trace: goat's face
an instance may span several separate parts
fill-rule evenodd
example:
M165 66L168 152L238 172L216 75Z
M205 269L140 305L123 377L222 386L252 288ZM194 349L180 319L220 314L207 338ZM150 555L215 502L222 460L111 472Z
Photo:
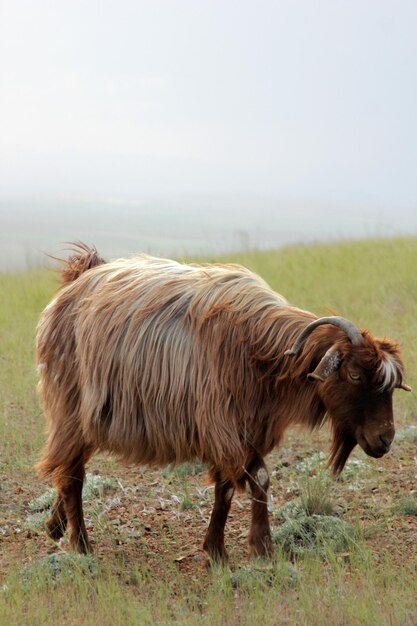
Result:
M368 400L362 414L364 420L356 426L355 434L355 438L357 442L368 455L377 458L382 456L389 451L390 447L395 435L394 418L392 404L392 392L375 392L368 397Z
M368 382L364 373L359 371L358 366L353 369L342 365L334 380L328 381L327 385L323 385L321 396L335 430L353 438L368 455L378 458L384 455L389 450L395 434L392 399L393 390L381 390Z
M307 376L318 385L318 391L333 427L334 437L331 461L335 472L340 472L354 446L358 443L367 455L377 458L382 457L389 450L395 434L392 400L394 388L410 389L402 383L403 366L397 346L386 340L373 339L365 334L363 346L333 346L321 360L315 370Z

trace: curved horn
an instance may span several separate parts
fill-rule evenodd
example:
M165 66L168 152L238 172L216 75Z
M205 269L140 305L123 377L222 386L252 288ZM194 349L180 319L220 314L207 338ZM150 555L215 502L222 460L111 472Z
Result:
M342 317L336 316L326 317L320 318L310 323L298 336L291 349L287 350L284 354L288 356L294 356L299 353L301 345L305 338L309 336L314 329L319 326L325 324L331 324L340 328L346 333L353 345L360 345L363 341L362 335L358 328L350 321Z

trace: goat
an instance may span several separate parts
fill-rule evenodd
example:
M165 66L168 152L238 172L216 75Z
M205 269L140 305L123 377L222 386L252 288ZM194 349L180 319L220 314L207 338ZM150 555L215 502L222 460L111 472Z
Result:
M86 462L97 451L109 451L125 462L159 467L199 459L203 461L215 486L214 506L203 546L211 559L226 560L224 529L234 491L248 486L252 496L252 517L249 541L252 555L272 555L272 546L267 507L268 474L263 458L279 444L288 426L300 423L314 430L328 420L332 429L332 444L329 464L336 475L340 473L356 443L370 456L378 458L387 452L394 437L392 398L394 388L411 389L403 382L404 370L398 345L387 339L377 339L342 317L318 318L311 313L292 306L255 274L237 265L187 265L146 255L105 263L94 249L80 244L63 268L63 287L42 313L37 332L37 354L40 395L48 425L49 436L38 469L40 476L55 483L58 492L46 524L49 535L58 541L69 523L71 548L83 553L91 550L83 518L82 491Z

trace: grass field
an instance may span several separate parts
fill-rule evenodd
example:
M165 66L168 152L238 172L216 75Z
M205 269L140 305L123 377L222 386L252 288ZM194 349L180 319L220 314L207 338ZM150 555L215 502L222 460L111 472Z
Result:
M48 499L47 486L39 482L32 468L43 442L43 417L37 399L34 360L34 335L39 314L57 288L57 275L48 269L0 276L0 624L167 624L360 625L417 625L417 403L415 393L395 392L397 436L391 452L381 460L370 459L357 449L340 481L328 478L321 453L327 453L329 435L326 429L313 436L305 432L289 432L282 447L266 460L272 477L270 509L272 525L277 530L298 517L287 512L299 506L307 507L308 513L326 513L346 524L346 534L339 546L323 531L320 541L304 549L302 537L291 554L280 544L274 562L249 562L247 546L250 506L249 496L240 494L234 501L225 534L230 556L230 567L207 570L201 546L211 510L213 493L199 464L159 471L121 466L105 456L96 457L88 466L90 490L85 494L86 518L95 552L92 560L67 558L68 545L65 539L57 546L43 533L41 495ZM400 342L407 371L407 383L417 390L417 238L407 238L299 247L228 257L255 270L292 303L324 316L330 312L348 317L377 336L387 336Z

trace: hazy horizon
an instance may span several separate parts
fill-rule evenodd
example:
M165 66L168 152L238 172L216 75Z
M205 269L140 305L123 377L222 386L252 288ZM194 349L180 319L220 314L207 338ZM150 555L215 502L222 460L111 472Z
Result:
M417 3L412 0L353 0L349 3L338 0L277 0L203 3L192 0L170 0L105 2L2 0L0 16L0 266L38 256L38 249L55 249L64 240L84 238L118 254L143 248L166 254L231 252L239 246L262 247L297 242L417 232Z
M108 259L142 252L171 256L213 256L241 251L272 249L293 244L417 234L417 212L399 214L381 211L348 210L342 207L328 206L307 207L301 203L285 203L273 198L243 196L207 196L203 197L156 199L141 203L125 203L114 200L102 201L43 199L0 203L0 270L23 269L48 263L47 254L62 254L66 242L79 240L96 245L101 254Z

